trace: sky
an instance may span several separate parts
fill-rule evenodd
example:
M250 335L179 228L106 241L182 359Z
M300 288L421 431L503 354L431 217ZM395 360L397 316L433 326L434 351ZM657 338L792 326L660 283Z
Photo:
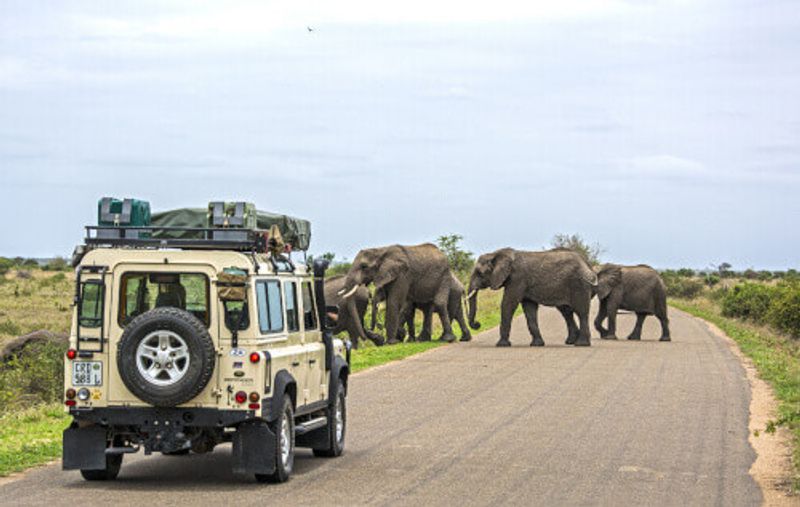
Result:
M556 233L575 233L604 247L603 261L701 268L729 261L735 268L783 269L800 266L800 10L794 1L601 1L517 2L422 1L380 2L366 0L269 2L137 1L5 1L0 4L0 215L0 256L67 256L96 218L96 201L104 195L148 199L155 211L181 207L204 207L213 200L252 200L260 209L308 218L312 223L312 251L350 259L362 247L430 242L445 234L463 234L465 248L478 254L509 246L531 250L545 248Z

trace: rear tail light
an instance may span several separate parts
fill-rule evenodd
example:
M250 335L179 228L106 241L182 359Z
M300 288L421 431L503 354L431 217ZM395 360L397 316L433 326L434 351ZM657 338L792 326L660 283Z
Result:
M76 401L74 399L70 399L65 401L65 405L71 407L76 405Z
M66 399L71 400L75 398L76 394L76 393L75 389L71 388L69 388L68 390L67 388L65 395Z
M255 403L260 401L260 397L259 393L255 392L251 392L249 396L249 401Z
M259 362L261 358L261 354L257 352L254 352L250 354L249 358L251 363L255 363L254 364Z
M252 410L256 410L260 408L260 404L258 403L250 403L248 406L248 408Z
M247 393L243 391L240 391L235 394L235 399L237 403L241 404L246 402L247 400Z
M74 360L77 356L77 351L74 349L68 349L66 353L66 357L71 360Z

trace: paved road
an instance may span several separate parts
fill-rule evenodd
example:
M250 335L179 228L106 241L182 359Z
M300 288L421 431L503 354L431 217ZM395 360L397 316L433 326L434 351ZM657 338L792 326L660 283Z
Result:
M349 401L350 422L346 454L335 460L317 459L300 450L293 479L286 485L262 485L230 473L229 448L223 446L211 455L184 457L127 457L118 481L109 484L85 483L76 472L62 473L57 465L37 470L18 481L0 487L0 503L20 505L103 504L130 505L398 504L402 505L593 504L616 505L758 505L762 494L747 472L755 456L746 439L750 392L744 371L725 344L708 332L703 323L673 309L673 343L658 343L658 325L648 319L643 342L595 340L591 349L563 346L565 331L560 314L543 308L540 318L547 348L531 348L523 320L514 321L511 348L495 348L496 330L483 333L470 343L447 347L354 376ZM632 328L634 319L628 314L620 317L620 337Z

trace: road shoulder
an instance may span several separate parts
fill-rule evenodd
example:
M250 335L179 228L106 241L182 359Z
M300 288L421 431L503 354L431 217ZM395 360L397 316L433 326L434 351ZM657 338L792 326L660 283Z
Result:
M742 353L737 343L713 323L673 308L672 311L680 311L690 317L702 321L712 334L720 338L740 361L746 373L751 390L751 397L749 411L749 442L757 456L749 472L764 494L764 505L777 506L797 506L799 502L796 496L791 495L791 479L793 471L791 460L791 434L784 428L780 427L771 435L764 431L769 421L776 419L778 403L770 386L758 376L757 371L751 359Z

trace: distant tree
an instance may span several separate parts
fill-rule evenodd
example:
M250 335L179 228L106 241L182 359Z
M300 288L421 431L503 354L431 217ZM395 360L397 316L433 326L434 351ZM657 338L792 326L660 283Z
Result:
M720 276L716 273L708 273L705 275L704 282L710 287L712 287L716 285L720 282Z
M747 268L742 274L743 277L750 280L753 280L758 278L758 272L751 268Z
M437 241L437 245L447 257L452 270L457 273L464 273L472 269L475 259L472 252L467 251L462 248L460 244L464 237L456 233L450 235L440 236Z
M30 258L23 260L23 262L18 266L29 269L34 268L34 269L39 267L39 263L35 259Z
M4 275L13 267L14 263L12 259L11 259L0 257L0 275Z
M678 276L687 277L694 277L696 272L692 269L688 268L682 268L677 270L677 274Z
M595 265L600 264L600 257L604 250L599 243L595 243L591 244L587 242L578 234L556 234L551 241L551 245L555 248L564 248L572 250L582 255L590 264Z
M773 273L767 270L762 270L758 272L758 279L762 281L767 281L773 278Z
M720 277L723 278L729 277L733 275L733 272L731 271L732 265L727 262L723 262L717 266L717 270Z
M68 265L67 261L62 257L55 257L46 263L43 269L47 271L63 271L67 269Z

